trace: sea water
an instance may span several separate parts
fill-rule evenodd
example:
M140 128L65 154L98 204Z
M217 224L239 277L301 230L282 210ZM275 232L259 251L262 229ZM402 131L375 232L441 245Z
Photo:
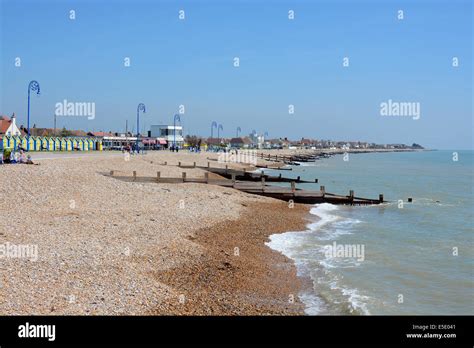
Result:
M338 206L326 203L314 205L311 209L311 215L317 217L305 230L272 235L267 245L295 261L299 275L311 279L311 287L302 291L300 297L306 305L306 314L428 314L474 314L473 189L473 151L424 151L417 152L381 153L340 155L293 167L293 172L283 172L289 176L310 180L319 179L319 184L297 184L300 188L319 189L319 185L325 185L326 192L345 194L351 189L355 191L355 196L376 199L381 192L388 203L371 206ZM364 251L363 256L332 252L345 246L347 250L357 246ZM414 198L412 203L406 202L409 197Z

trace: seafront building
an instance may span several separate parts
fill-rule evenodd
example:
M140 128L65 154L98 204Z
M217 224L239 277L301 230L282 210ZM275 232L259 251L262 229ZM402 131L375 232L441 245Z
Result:
M177 146L182 147L184 146L183 128L182 126L166 125L151 125L150 130L148 134L150 138L154 138L158 140L160 145L167 147L172 146L175 141Z

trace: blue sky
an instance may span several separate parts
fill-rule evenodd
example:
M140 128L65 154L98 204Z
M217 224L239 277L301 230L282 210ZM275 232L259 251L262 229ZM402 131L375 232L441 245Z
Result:
M146 103L147 111L141 119L141 128L153 124L170 123L180 104L185 105L185 113L181 119L186 132L208 136L211 122L215 120L224 126L223 136L234 136L239 125L245 135L253 129L274 137L356 140L383 143L420 143L431 148L472 149L472 38L472 5L470 0L422 1L218 1L206 0L184 1L50 1L1 0L1 86L0 113L10 115L15 111L19 123L26 125L27 87L30 80L38 80L42 94L31 99L31 124L36 123L38 127L52 127L55 104L65 99L74 102L95 102L97 115L93 121L83 117L58 117L58 126L76 129L123 131L126 119L135 131L137 103ZM390 100L404 102L420 102L421 118L380 116L380 103ZM240 57L240 68L233 67L233 57ZM182 8L187 18L180 21L177 13ZM69 20L69 10L76 10L76 20ZM404 10L404 20L397 20L397 10ZM131 67L124 67L124 57L131 57ZM459 67L452 67L452 57L459 57ZM289 9L295 10L295 20L288 20ZM21 57L21 67L15 67L15 57ZM343 57L349 57L349 67L343 67ZM288 114L289 104L294 104L295 114Z

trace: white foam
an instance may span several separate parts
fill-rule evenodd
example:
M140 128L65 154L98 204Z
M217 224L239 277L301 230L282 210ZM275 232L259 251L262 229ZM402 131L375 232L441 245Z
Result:
M327 163L308 162L295 162L300 164L299 165L299 166L304 167L328 167Z
M297 262L298 260L294 258L298 248L301 244L301 239L304 237L303 234L310 233L316 231L326 224L336 221L339 217L337 215L329 214L329 212L334 211L339 208L335 205L324 203L313 206L310 211L311 214L321 218L317 221L308 225L308 231L289 232L278 234L274 234L269 237L270 241L265 244L273 249L278 251Z
M319 220L308 225L308 230L302 231L289 232L271 235L270 241L265 244L274 250L280 252L295 262L299 274L306 272L308 267L312 261L317 262L327 274L330 269L356 267L361 264L354 260L348 260L352 262L338 262L338 260L328 259L324 256L324 251L322 247L313 246L314 258L310 260L307 256L308 240L308 233L313 233L317 232L317 240L331 240L343 234L351 234L351 226L363 222L356 219L344 219L336 214L340 207L327 203L318 204L311 208L310 213L318 217ZM364 302L368 297L360 295L357 289L349 289L340 287L334 282L331 287L335 290L340 291L350 303L351 307L365 314L369 314ZM299 296L306 306L305 313L311 315L319 314L324 312L326 306L323 300L314 293L304 293ZM330 223L332 228L322 228ZM319 279L312 280L319 283Z

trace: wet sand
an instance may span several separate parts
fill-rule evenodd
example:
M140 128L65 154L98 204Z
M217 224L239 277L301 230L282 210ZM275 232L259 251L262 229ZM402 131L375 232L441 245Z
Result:
M171 286L180 294L177 298L169 300L167 309L153 313L160 314L225 315L303 315L304 307L297 297L303 282L297 277L295 266L289 259L265 246L270 234L294 230L301 230L305 228L305 216L308 212L308 208L302 205L296 205L291 209L286 202L273 202L269 203L250 203L244 210L238 220L226 221L198 231L190 238L204 248L199 258L190 261L177 268L154 274L159 281Z

